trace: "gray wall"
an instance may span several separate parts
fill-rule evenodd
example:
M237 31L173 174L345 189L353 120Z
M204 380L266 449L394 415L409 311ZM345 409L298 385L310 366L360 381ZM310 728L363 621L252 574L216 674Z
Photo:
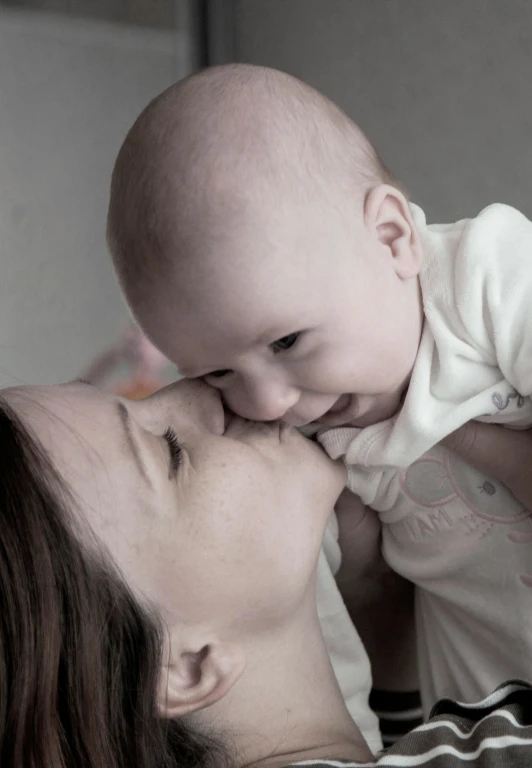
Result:
M415 200L425 207L430 220L446 221L470 216L492 201L513 204L532 217L532 0L234 0L235 59L274 66L300 76L331 97L353 117L368 134L390 166L407 186Z
M0 4L12 8L24 8L33 9L45 12L54 12L76 16L161 28L173 29L175 25L176 11L174 0L0 0Z
M0 17L0 385L15 382L56 382L79 374L93 356L116 339L128 317L111 269L105 242L105 221L111 170L118 148L129 126L147 101L187 70L186 46L171 32L72 20L30 12L1 11Z

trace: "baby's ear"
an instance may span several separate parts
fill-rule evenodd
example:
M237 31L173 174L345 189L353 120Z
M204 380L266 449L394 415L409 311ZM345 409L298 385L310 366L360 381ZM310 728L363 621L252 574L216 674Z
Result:
M421 268L422 258L422 248L412 215L408 201L400 190L390 185L383 184L371 189L366 198L364 208L364 223L369 233L389 249L390 254L394 260L394 268L398 276L405 280L417 276Z
M159 712L162 717L174 719L210 706L222 698L233 686L243 673L246 664L244 650L237 644L216 641L208 643L197 649L180 650L161 671L158 701Z

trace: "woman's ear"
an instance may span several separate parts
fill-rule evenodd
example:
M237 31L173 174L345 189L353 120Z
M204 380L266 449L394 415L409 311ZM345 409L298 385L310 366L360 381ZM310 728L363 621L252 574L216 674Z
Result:
M177 718L212 705L226 695L243 673L246 665L245 655L241 646L233 643L212 642L195 651L188 650L180 652L177 658L171 658L169 664L162 669L161 674L158 705L160 716L168 718Z
M364 208L364 221L367 231L382 244L386 246L394 260L394 268L397 274L401 279L406 280L418 275L422 265L422 250L421 246L408 201L400 190L388 184L382 184L370 190L366 197Z

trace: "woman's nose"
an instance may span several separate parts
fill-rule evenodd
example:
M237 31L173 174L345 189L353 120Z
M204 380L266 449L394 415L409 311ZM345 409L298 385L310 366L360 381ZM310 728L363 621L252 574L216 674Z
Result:
M223 434L224 428L224 412L220 392L202 381L190 379L182 379L166 387L153 395L149 400L153 405L156 411L165 413L170 426L175 422L182 425L190 423L196 428L204 428L211 432Z

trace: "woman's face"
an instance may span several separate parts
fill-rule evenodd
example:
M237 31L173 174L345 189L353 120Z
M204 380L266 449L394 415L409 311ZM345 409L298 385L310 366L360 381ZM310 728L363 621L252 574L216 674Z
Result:
M314 444L289 427L254 423L224 414L218 392L199 381L181 381L142 401L126 401L81 383L21 390L22 397L14 392L12 402L31 425L79 501L82 516L111 553L130 585L157 605L165 618L173 622L216 622L242 630L247 623L252 630L283 620L298 608L305 593L312 587L316 560L327 519L345 482L344 468L334 463Z

